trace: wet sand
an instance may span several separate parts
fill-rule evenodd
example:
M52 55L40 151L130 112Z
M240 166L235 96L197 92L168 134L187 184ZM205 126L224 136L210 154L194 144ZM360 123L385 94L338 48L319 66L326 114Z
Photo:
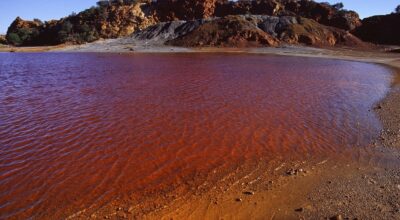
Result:
M331 59L341 59L377 63L393 68L397 73L394 78L391 90L385 98L374 106L370 111L375 111L382 122L383 128L381 136L370 145L370 153L360 154L361 161L349 159L346 154L340 157L312 158L300 161L290 159L286 161L279 160L269 163L244 164L239 166L215 185L210 185L206 182L196 189L192 189L183 196L176 197L181 189L177 188L164 194L157 192L148 196L147 200L138 203L131 199L118 199L100 208L83 210L70 216L69 219L103 218L110 219L128 218L133 219L243 219L249 218L256 219L323 219L327 218L338 219L344 218L355 219L400 219L400 211L400 100L399 77L400 59L397 54L369 51L357 51L346 49L320 49L300 47L287 47L283 48L269 48L238 50L232 48L229 52L240 52L295 56L320 57ZM226 49L184 49L184 52L227 52ZM166 48L159 50L154 48L136 52L170 52L176 49ZM123 49L119 52L128 52Z

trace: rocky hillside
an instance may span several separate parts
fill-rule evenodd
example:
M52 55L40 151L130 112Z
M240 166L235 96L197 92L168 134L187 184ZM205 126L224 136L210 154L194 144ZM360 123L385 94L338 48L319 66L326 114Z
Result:
M229 0L163 0L152 4L152 9L154 13L159 21L184 20L190 20L207 18L212 17L224 17L230 15L243 15L250 14L254 15L289 16L300 16L312 19L322 24L336 27L347 30L352 30L362 24L357 13L352 11L342 10L340 6L336 5L330 5L326 3L319 3L308 0L243 0L234 2Z
M125 4L93 7L78 14L74 14L60 20L45 22L44 23L39 20L29 21L25 21L18 17L14 21L9 28L7 34L7 38L10 43L16 45L53 45L65 43L74 43L78 44L97 40L101 38L115 38L123 36L127 36L138 30L148 27L156 22L152 16L148 14L149 10L149 5L144 3L133 3L135 4L123 5Z
M388 14L390 15L375 16L363 19L362 22L362 26L358 27L354 32L355 35L362 39L362 40L379 44L400 45L400 14Z
M187 22L183 21L163 22L150 27L134 35L134 39L163 42L174 46L193 47L215 46L220 47L246 47L250 46L254 47L263 46L278 46L284 44L303 44L313 46L345 46L366 47L368 45L346 31L338 28L326 26L318 23L314 20L300 17L286 16L250 15L230 15L220 18L215 18L201 19Z
M113 0L99 2L97 7L93 7L78 14L73 14L60 20L44 22L37 20L27 22L18 17L8 29L7 36L8 42L15 45L53 45L65 43L78 44L95 41L99 39L126 37L136 33L137 37L155 40L160 37L167 39L170 44L186 46L275 46L282 43L297 44L304 44L316 46L326 46L347 45L356 46L363 45L358 39L347 32L357 29L362 24L356 12L343 10L341 4L333 5L326 3L319 3L309 0L240 0L235 2L227 0L162 0L157 1L149 0ZM170 32L177 27L177 34ZM165 33L170 36L165 38Z

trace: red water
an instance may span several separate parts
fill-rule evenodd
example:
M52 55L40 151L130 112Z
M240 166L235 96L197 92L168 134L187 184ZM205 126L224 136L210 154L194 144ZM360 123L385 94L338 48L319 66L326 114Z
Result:
M381 66L356 62L307 58L239 54L235 55L219 54L158 54L136 55L96 54L67 54L45 53L41 54L0 54L0 219L11 218L39 218L45 216L52 218L64 217L97 204L104 204L117 197L133 194L140 198L147 189L160 189L167 183L180 183L193 176L205 174L216 167L228 167L247 160L255 161L259 158L269 158L338 153L350 148L363 148L378 134L380 127L379 122L369 108L387 92L391 78L390 72Z

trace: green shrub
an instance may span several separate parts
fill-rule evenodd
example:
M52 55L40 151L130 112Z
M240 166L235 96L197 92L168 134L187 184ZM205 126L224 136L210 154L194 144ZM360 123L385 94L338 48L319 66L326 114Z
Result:
M7 41L5 36L1 35L0 36L0 44L7 44Z
M11 44L17 46L22 44L22 40L20 38L18 34L14 33L9 33L11 34L7 34L7 41Z
M18 46L23 45L31 45L40 34L40 32L38 29L34 28L21 28L16 31L17 32L8 33L7 36L7 40L10 44Z

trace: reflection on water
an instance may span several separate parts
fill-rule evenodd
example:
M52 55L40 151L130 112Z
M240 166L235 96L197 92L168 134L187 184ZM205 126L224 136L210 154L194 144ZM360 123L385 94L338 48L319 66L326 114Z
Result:
M380 66L355 62L309 58L264 56L239 54L235 55L217 54L177 54L173 55L153 54L143 55L89 54L0 54L0 218L15 217L39 217L44 213L58 218L67 210L79 210L97 203L106 202L117 196L133 193L139 196L147 189L156 189L164 184L184 182L187 177L207 172L217 167L228 167L243 161L256 159L308 155L317 155L321 153L339 153L346 149L366 146L379 130L379 122L368 109L386 93L391 79L389 72Z

